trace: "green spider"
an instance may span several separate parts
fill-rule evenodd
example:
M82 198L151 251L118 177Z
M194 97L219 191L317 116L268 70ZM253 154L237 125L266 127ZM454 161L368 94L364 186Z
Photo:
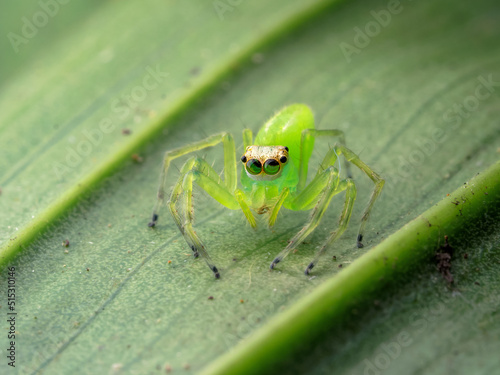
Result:
M157 224L159 210L164 201L168 169L172 160L192 152L217 145L222 142L224 151L224 182L219 175L204 159L194 156L185 163L167 204L178 227L196 257L201 255L216 277L220 277L219 271L212 261L205 247L193 228L193 212L192 191L195 182L220 204L232 210L241 209L253 229L257 225L254 214L261 215L266 214L269 227L274 225L281 207L296 211L313 209L310 219L305 225L289 242L287 246L275 257L270 266L272 270L317 227L333 196L345 190L345 201L338 227L328 238L304 272L307 276L330 245L338 239L345 230L350 220L356 195L356 188L348 170L350 162L363 171L375 184L371 198L362 216L356 246L362 247L363 232L374 203L381 193L385 181L345 146L344 132L337 130L315 130L312 110L304 104L294 104L284 108L277 113L262 127L253 142L251 129L244 129L243 134L245 152L240 159L243 165L241 176L242 189L237 187L237 170L234 137L228 132L213 135L203 140L166 152L161 173L157 199L149 226L153 227ZM312 181L306 186L309 160L312 154L316 137L337 137L341 141L328 151ZM335 164L340 154L344 155L347 174L347 179L341 179Z

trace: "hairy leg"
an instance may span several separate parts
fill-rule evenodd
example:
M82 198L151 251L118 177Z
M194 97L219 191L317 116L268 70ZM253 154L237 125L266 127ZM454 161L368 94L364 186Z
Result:
M177 183L174 187L168 206L173 217L179 229L189 246L193 251L195 257L201 256L213 272L216 278L219 278L220 274L210 257L205 246L193 228L194 218L193 204L192 200L193 184L195 182L213 198L223 205L231 209L238 209L239 205L236 199L224 184L220 178L210 165L202 159L198 158L192 158L183 166L181 175Z
M340 143L346 145L344 132L340 130L326 130L306 129L302 131L301 139L301 156L299 170L299 181L297 189L300 191L305 187L307 179L308 163L302 156L303 154L307 154L308 152L312 152L312 148L314 147L314 142L317 137L336 137L340 139ZM346 170L347 177L351 177L350 167L348 162L344 161L344 167ZM323 168L323 170L334 164L330 163Z
M269 217L269 221L268 223L269 227L275 226L274 225L276 221L277 217L277 216L282 206L289 194L289 188L284 188L278 197L278 199L274 205L271 211L271 213Z
M168 184L167 178L167 174L171 161L177 158L192 152L217 145L222 142L224 151L224 163L225 185L228 190L232 192L236 189L237 183L236 161L235 154L235 147L233 138L230 133L224 132L225 133L216 134L207 138L173 150L167 151L164 156L163 164L160 175L160 182L157 195L157 200L154 206L151 220L148 225L151 227L155 226L159 216L159 211L164 201L166 188Z
M245 149L253 143L253 135L251 130L249 129L244 129L242 134L244 146Z
M304 274L308 275L310 271L317 263L320 257L324 254L328 247L340 237L346 229L347 227L352 213L354 202L356 198L356 188L354 183L352 179L347 179L342 182L345 183L346 187L345 203L339 220L339 226L330 236L325 243L317 253L314 259L307 267Z
M236 201L237 200L240 207L251 226L254 230L257 226L256 220L247 203L247 200L245 194L242 190L238 189L236 189L234 194L235 194Z
M346 183L339 183L338 171L332 166L316 177L303 192L297 195L290 204L290 208L297 210L307 206L310 202L319 198L319 200L314 208L309 221L305 225L289 242L289 243L275 258L269 267L272 269L303 241L317 227L327 208L333 196L346 189Z
M362 241L364 233L364 229L370 213L376 200L379 196L385 183L385 180L368 166L353 152L344 145L337 145L333 147L337 155L343 154L346 160L356 166L361 170L374 182L375 186L368 204L362 216L357 238L357 245L359 248L363 247Z

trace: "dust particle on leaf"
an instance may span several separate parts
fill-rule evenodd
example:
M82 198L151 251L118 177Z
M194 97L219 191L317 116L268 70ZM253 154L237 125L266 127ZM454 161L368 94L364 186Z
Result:
M69 247L70 244L69 239L68 241L67 239L63 241L62 244L63 247Z
M137 154L133 154L131 157L133 161L137 163L141 163L143 162L143 158L141 156Z
M444 236L445 242L435 254L435 258L437 265L438 270L449 284L452 284L454 281L453 275L451 273L451 261L454 249L451 246L448 241L448 236Z
M262 63L264 59L264 55L261 53L254 53L251 59L254 64L260 64Z

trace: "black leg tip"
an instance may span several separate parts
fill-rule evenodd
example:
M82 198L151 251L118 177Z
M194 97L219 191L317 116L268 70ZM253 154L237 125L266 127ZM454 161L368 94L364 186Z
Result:
M199 253L196 251L194 251L193 256L194 258L198 258L199 257Z
M217 268L218 267L212 266L212 268L211 268L214 273L215 278L218 279L220 278L220 274Z
M309 275L310 272L314 266L314 264L312 261L307 267L305 271L304 272L306 276Z
M155 225L158 219L158 215L157 214L153 214L152 217L151 222L148 223L148 227L155 227Z
M278 257L274 259L270 266L270 269L273 270L277 263L278 264L280 261L280 257L279 259Z
M357 241L357 246L358 248L362 248L364 245L362 244L363 236L362 234L358 234Z

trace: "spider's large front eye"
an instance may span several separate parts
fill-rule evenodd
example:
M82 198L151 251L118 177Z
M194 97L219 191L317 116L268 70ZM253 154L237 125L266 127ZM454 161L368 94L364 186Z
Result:
M261 173L262 169L262 165L259 160L255 159L250 159L246 164L246 169L250 174L257 175Z
M269 175L274 175L279 172L280 166L279 162L277 160L273 159L268 159L264 164L264 172Z

